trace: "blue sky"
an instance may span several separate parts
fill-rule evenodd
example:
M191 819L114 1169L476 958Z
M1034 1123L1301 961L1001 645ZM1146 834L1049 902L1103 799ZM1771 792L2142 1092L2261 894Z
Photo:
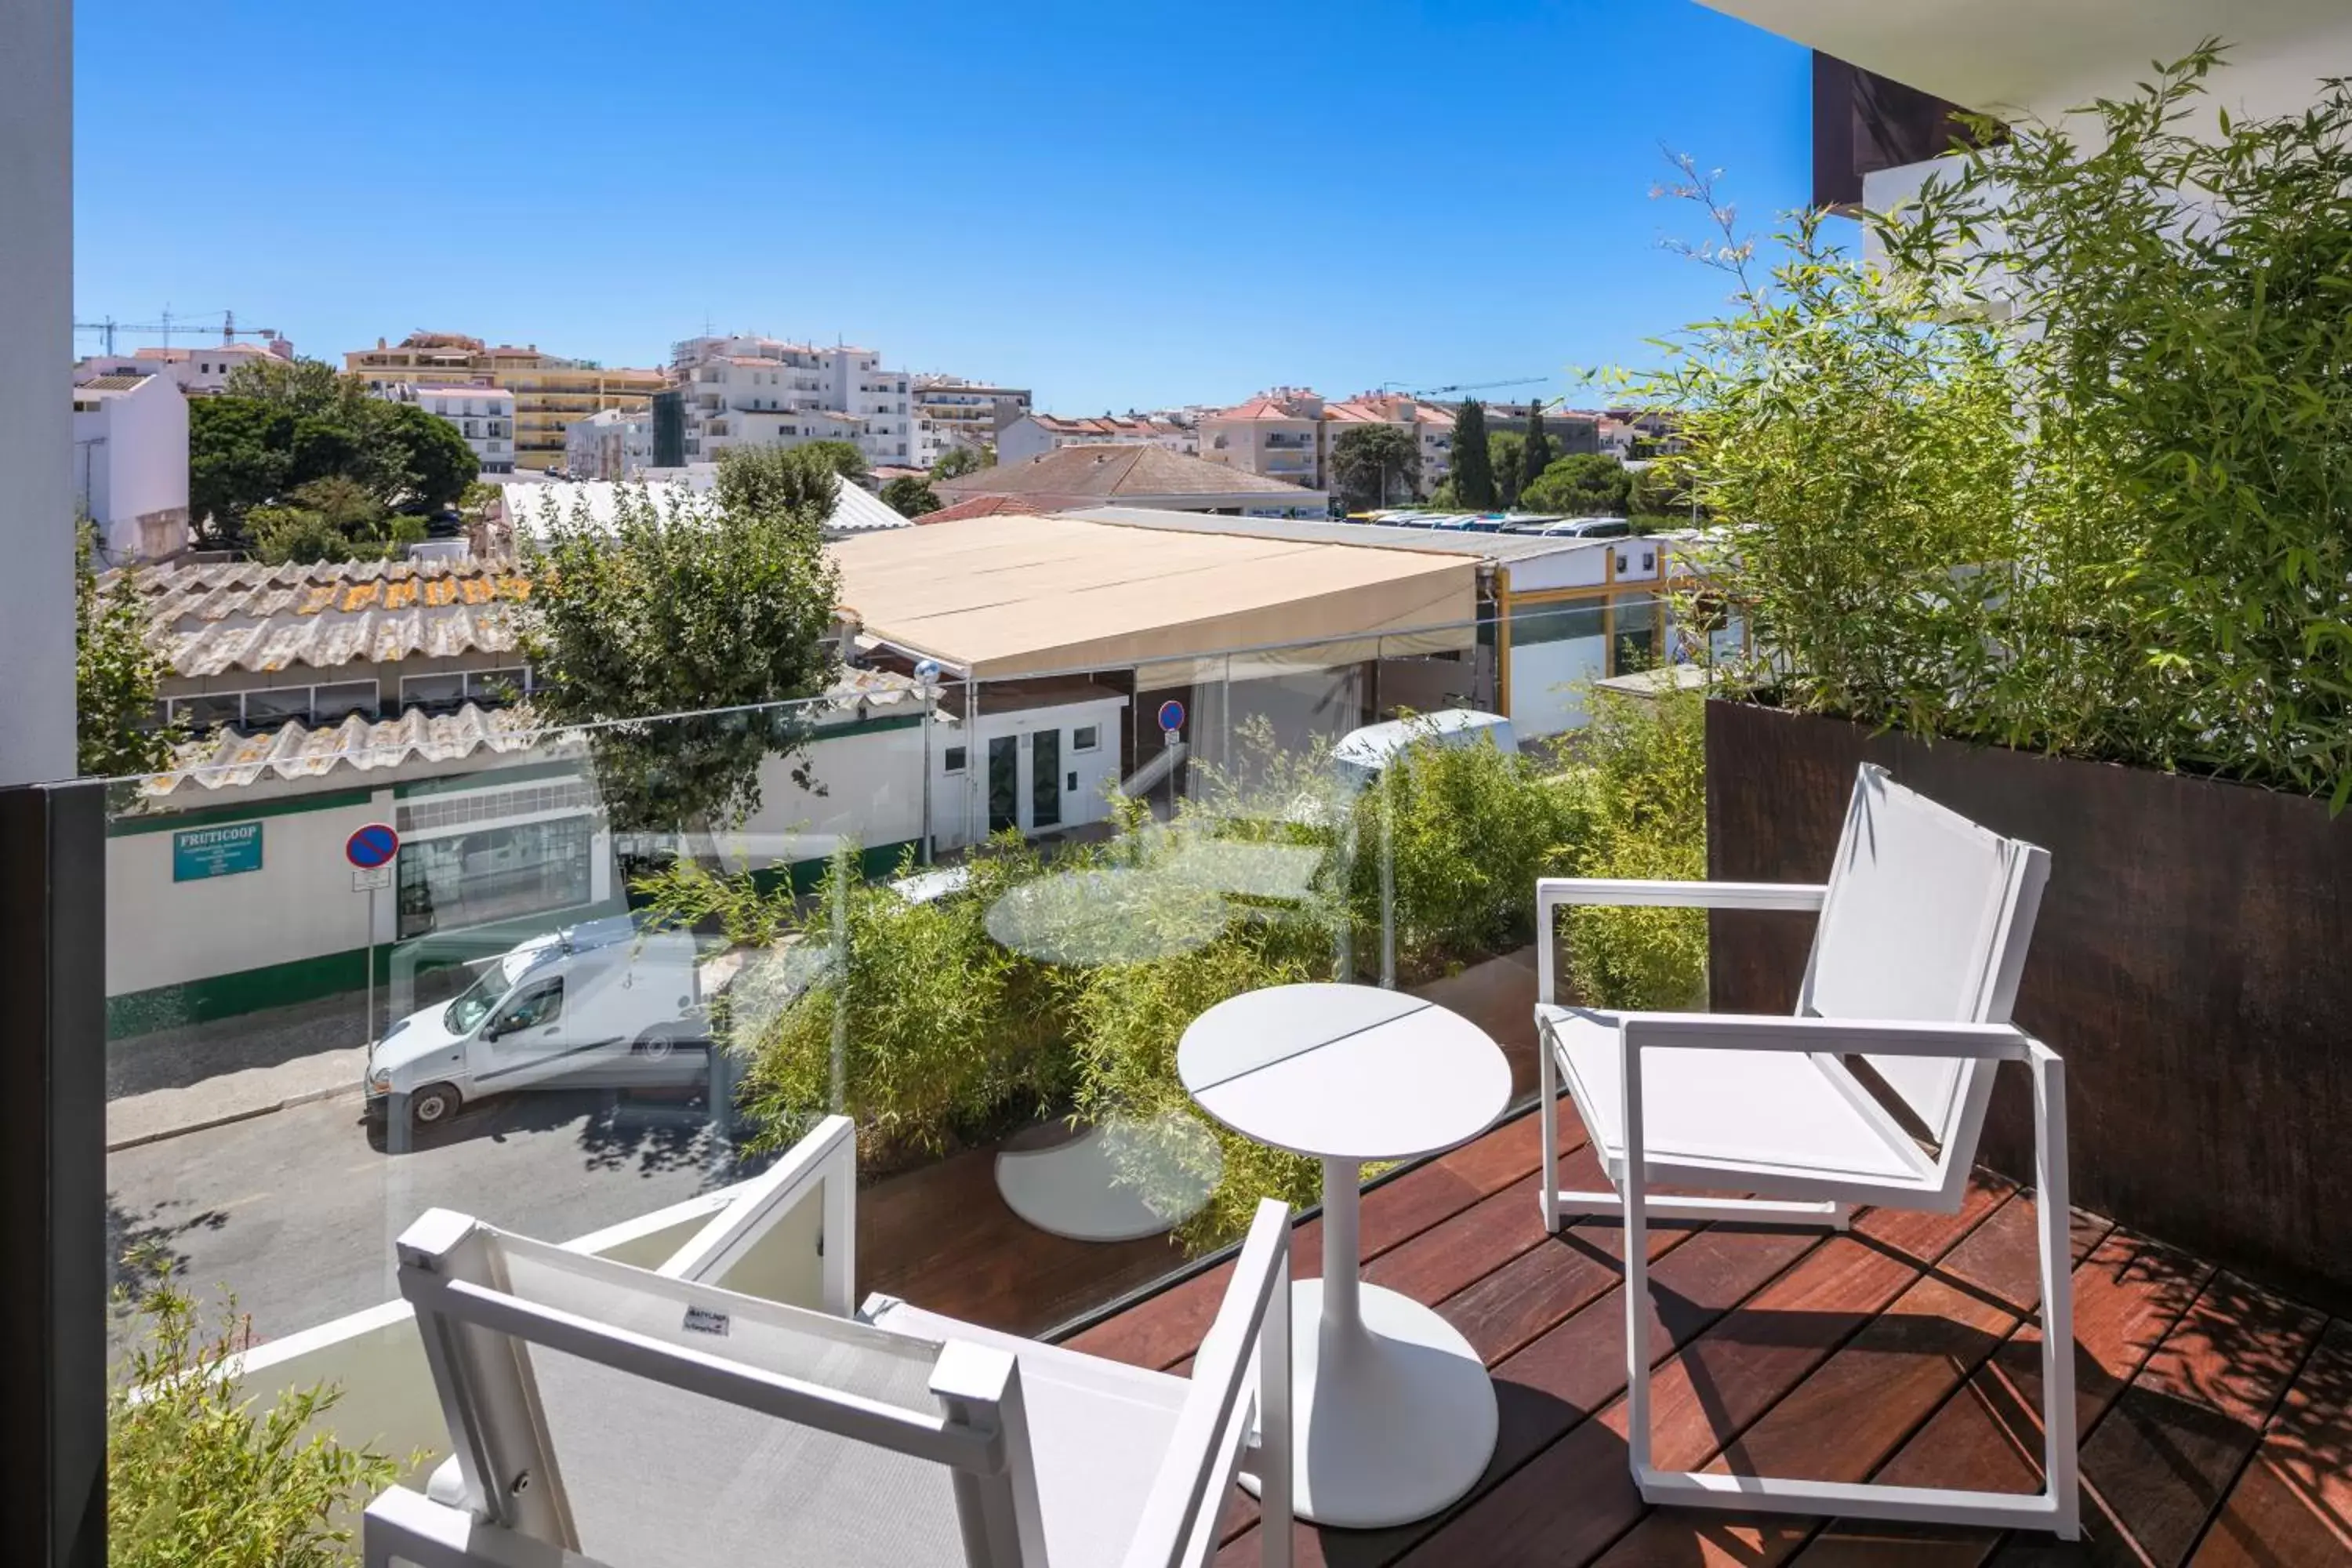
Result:
M417 328L466 331L619 363L659 363L672 340L714 327L875 345L890 364L1027 384L1056 412L1237 399L1275 382L1356 390L1560 376L1570 366L1648 361L1643 342L1718 304L1721 279L1658 249L1660 235L1696 232L1678 204L1651 199L1664 142L1725 170L1725 192L1758 221L1804 200L1809 174L1807 59L1801 49L1685 0L1194 5L629 3L317 4L104 0L77 7L77 317L142 321L228 308L324 358Z

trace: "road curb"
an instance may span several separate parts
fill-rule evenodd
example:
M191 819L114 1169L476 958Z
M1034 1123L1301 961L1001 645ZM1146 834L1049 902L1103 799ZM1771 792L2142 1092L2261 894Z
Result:
M110 1154L249 1120L298 1106L345 1097L356 1098L362 1093L358 1085L345 1084L297 1094L278 1100L120 1140L110 1140L105 1150Z

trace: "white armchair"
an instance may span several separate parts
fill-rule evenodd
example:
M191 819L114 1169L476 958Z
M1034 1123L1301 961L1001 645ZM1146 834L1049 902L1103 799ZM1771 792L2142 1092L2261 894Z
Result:
M1290 1505L1288 1209L1263 1202L1189 1379L1127 1366L958 1321L880 1296L849 1316L854 1226L850 1124L835 1117L710 1220L656 1271L558 1248L439 1209L422 1216L399 1240L399 1285L415 1313L456 1452L425 1494L394 1487L367 1510L363 1539L367 1568L598 1568L598 1564L971 1564L972 1568L1203 1567L1215 1553L1222 1505L1242 1468L1253 1471L1286 1563ZM766 1289L804 1248L774 1230L815 1216L801 1198L823 1179L821 1275L816 1311L772 1300Z
M1556 1231L1564 1215L1622 1213L1626 1230L1629 1453L1635 1481L1650 1502L2043 1529L2072 1540L2077 1522L2063 1075L2059 1057L2008 1022L2049 868L2046 851L1995 834L1892 782L1880 768L1861 767L1829 880L1822 885L1546 879L1538 883L1539 1081L1545 1227ZM1999 1061L2024 1062L2033 1089L2042 1303L2045 1489L2039 1494L2006 1494L1658 1470L1650 1462L1645 1228L1652 1217L1843 1225L1856 1204L1954 1213L1965 1192ZM1793 1016L1606 1011L1559 1005L1551 944L1557 910L1578 903L1819 911L1815 939ZM1559 1190L1558 1095L1566 1087L1613 1192ZM1655 1194L1660 1183L1724 1196Z

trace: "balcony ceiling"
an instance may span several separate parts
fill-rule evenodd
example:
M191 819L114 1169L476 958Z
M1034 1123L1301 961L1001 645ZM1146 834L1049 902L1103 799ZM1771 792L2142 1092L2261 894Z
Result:
M2216 93L2233 107L2254 112L2277 112L2308 101L2316 78L2352 73L2352 7L2344 0L1702 0L1706 5L1785 37L1959 104L1993 113L2024 110L2048 118L2095 95L2126 90L2154 59L2178 58L2210 35L2232 44L2233 67L2221 79Z

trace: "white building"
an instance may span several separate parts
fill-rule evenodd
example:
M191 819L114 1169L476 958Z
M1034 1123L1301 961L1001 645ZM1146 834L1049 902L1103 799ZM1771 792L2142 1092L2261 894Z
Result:
M511 473L515 466L515 394L509 389L483 384L433 384L411 383L385 383L379 393L389 400L415 405L451 424L467 442L486 474Z
M1139 415L1092 418L1068 418L1049 415L1030 414L1006 424L995 437L999 462L1018 463L1071 445L1151 445L1183 455L1198 456L1198 432L1161 416Z
M671 363L683 395L684 456L689 463L713 460L720 450L735 445L793 445L814 439L851 439L873 466L912 466L917 446L908 374L883 368L874 350L851 346L819 346L754 336L703 337L675 344Z
M1001 430L1032 411L1030 390L973 382L950 375L931 374L914 376L911 394L918 447L914 466L928 468L950 449L959 445L978 447L994 445Z
M228 343L183 347L143 347L130 354L97 354L87 357L77 365L77 379L87 379L105 375L163 375L173 382L184 395L205 395L224 392L230 373L240 365L261 360L290 361L294 357L291 339L272 338L260 344Z
M189 523L189 420L186 399L169 376L149 374L98 375L73 386L72 418L74 492L78 508L99 526L101 549L109 562L151 561L175 554L187 545Z
M565 471L576 479L615 480L635 477L652 465L652 416L648 411L608 409L572 422L565 431Z

